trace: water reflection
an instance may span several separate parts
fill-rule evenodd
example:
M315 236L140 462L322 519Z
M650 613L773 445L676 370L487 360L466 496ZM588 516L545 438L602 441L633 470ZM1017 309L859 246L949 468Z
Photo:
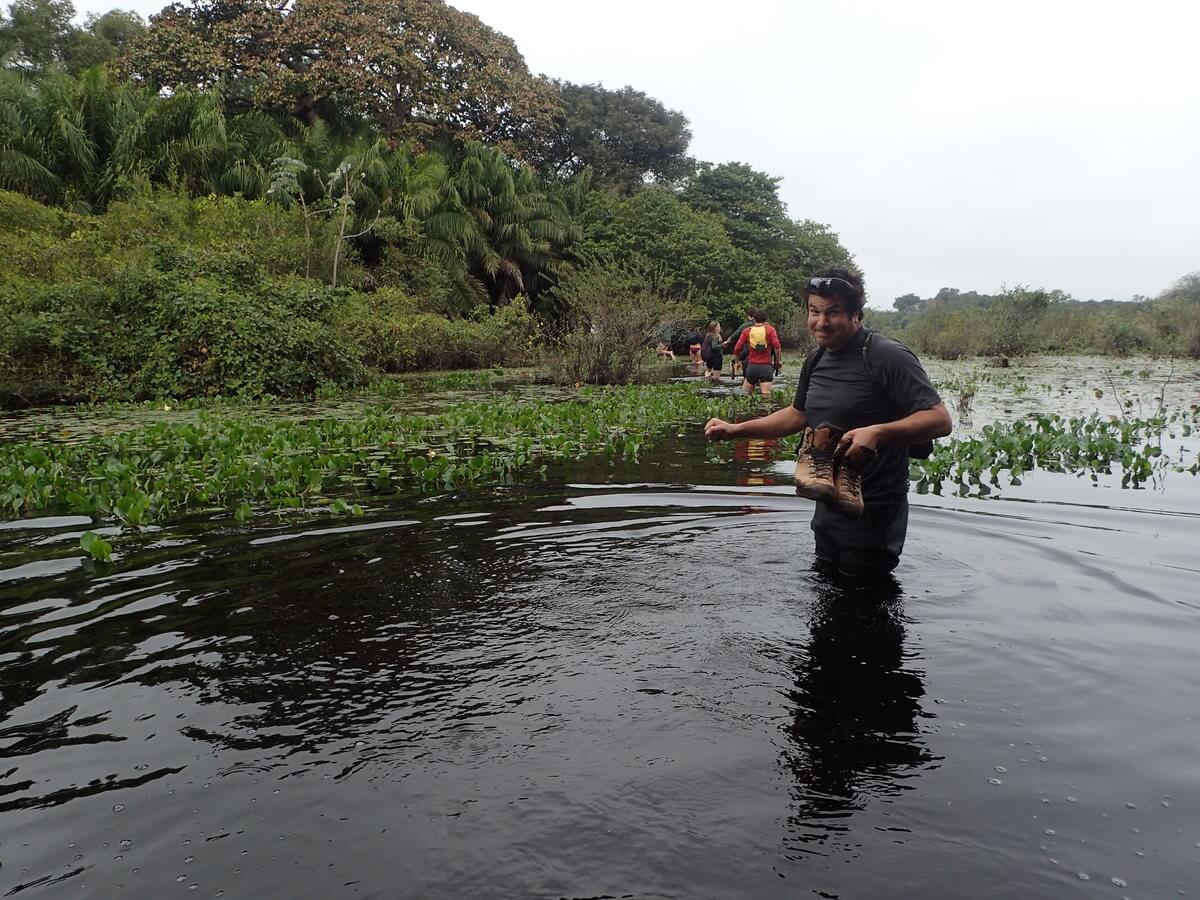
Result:
M786 727L790 741L783 757L792 776L794 809L789 819L789 844L792 851L812 852L832 835L849 831L849 818L872 799L906 790L905 775L936 760L919 735L917 719L923 716L919 702L925 691L921 673L907 665L902 589L893 576L864 583L838 581L836 575L816 572L813 580L816 591L808 645L794 657L794 683L787 695L794 713Z
M735 442L733 450L734 459L739 462L749 462L774 463L775 453L778 441L774 439L751 438ZM769 466L763 471L740 471L735 482L742 486L767 486L776 484L776 479Z

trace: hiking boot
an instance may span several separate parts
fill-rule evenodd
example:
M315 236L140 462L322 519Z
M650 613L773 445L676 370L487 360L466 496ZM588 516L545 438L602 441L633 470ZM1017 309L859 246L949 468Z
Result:
M835 493L834 457L842 432L831 426L823 425L816 428L806 428L796 464L794 479L798 495L806 498L821 501L833 501Z
M864 514L864 504L862 494L862 481L865 470L876 457L875 451L860 446L838 455L835 470L833 507L842 514L852 518L859 518Z

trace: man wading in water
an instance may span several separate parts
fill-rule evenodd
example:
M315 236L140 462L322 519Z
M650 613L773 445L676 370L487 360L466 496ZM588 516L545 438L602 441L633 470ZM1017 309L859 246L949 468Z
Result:
M777 438L801 432L805 435L796 469L797 492L818 501L812 520L818 562L835 567L843 574L860 578L886 574L897 566L906 536L909 455L929 455L931 439L951 433L952 419L915 355L897 342L861 327L865 294L861 277L844 269L830 267L808 281L807 325L818 346L805 362L793 404L767 416L734 424L714 417L704 426L707 439Z

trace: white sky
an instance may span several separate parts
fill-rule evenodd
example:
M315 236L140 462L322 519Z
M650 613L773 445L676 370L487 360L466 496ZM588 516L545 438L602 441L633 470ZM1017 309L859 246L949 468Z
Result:
M1006 0L1003 4L910 1L906 2L747 0L735 4L677 0L451 0L514 39L533 72L613 88L630 85L683 112L692 122L694 157L717 162L739 160L784 179L780 190L792 216L830 223L865 271L872 305L887 308L903 292L930 296L943 285L991 293L1005 283L1060 288L1084 300L1158 293L1180 275L1200 269L1200 81L1196 67L1196 35L1200 33L1200 2L1149 0L1131 3ZM161 2L76 0L81 14L120 6L148 14Z

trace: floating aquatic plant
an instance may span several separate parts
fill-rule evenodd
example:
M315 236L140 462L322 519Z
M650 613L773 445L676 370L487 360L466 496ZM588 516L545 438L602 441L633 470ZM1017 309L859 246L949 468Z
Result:
M214 415L202 412L196 421L154 424L73 444L30 441L0 446L0 512L11 517L54 511L82 513L135 526L163 520L192 508L228 508L238 522L251 518L254 503L285 510L322 506L339 515L361 512L354 495L401 490L428 491L510 481L519 470L598 451L633 459L658 436L683 424L752 407L752 401L736 395L705 396L684 385L659 385L608 390L583 389L572 399L552 404L498 396L490 401L461 403L433 415L397 414L386 408L370 408L358 419L332 418L304 421L265 421L244 415Z

